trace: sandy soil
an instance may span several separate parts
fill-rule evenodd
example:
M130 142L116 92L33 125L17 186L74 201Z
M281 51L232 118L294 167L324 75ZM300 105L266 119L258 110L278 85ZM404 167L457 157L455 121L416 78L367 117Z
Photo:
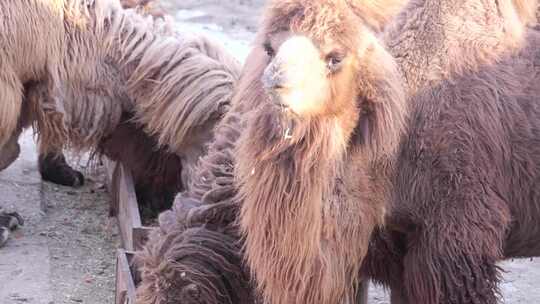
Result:
M37 171L35 150L31 136L28 132L22 140L23 154L17 162L5 171L0 172L0 206L18 210L27 219L24 228L16 232L5 248L0 251L0 304L31 304L74 303L103 304L114 302L114 274L116 249L120 243L114 221L107 218L109 199L103 186L104 177L99 170L93 174L86 172L88 184L80 189L72 189L41 182ZM163 6L174 18L180 30L206 33L222 43L241 60L245 58L257 27L264 0L161 0ZM507 261L501 264L506 273L501 287L506 303L540 303L540 259ZM388 294L381 288L372 286L370 292L370 303L388 303Z
M120 244L115 220L108 217L108 209L109 197L102 183L90 179L85 187L75 190L58 186L48 183L43 183L42 190L42 202L45 208L47 216L43 224L40 234L48 238L48 243L51 269L50 278L53 289L54 303L114 303L115 269L115 253ZM90 176L94 179L103 180L103 176Z
M27 303L34 304L61 304L80 303L97 304L114 303L114 290L115 256L119 241L115 220L108 218L108 210L109 198L103 185L104 179L102 167L86 171L87 182L84 187L77 189L59 186L41 181L37 168L35 148L31 133L26 132L20 140L22 151L21 157L7 169L0 173L0 206L17 211L25 217L25 225L22 229L15 231L6 247L0 250L0 303L5 304Z

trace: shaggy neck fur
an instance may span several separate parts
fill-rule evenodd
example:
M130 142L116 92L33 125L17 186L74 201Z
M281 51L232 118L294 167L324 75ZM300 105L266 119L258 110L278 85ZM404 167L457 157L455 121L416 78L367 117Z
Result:
M326 304L353 301L361 261L366 252L371 230L382 223L387 190L382 188L375 195L369 180L373 163L383 158L391 157L401 134L405 114L402 81L394 64L386 52L370 39L362 41L363 56L370 59L359 65L356 81L363 89L359 96L351 96L350 108L340 113L323 117L301 118L272 104L259 83L262 71L252 71L252 85L248 87L251 92L259 92L249 96L248 104L255 108L250 114L246 130L240 138L237 146L236 171L239 183L239 201L242 201L241 224L245 237L247 259L266 300L272 303L321 303ZM248 58L248 65L263 59ZM254 50L255 54L264 52L260 46Z
M53 74L53 81L47 85L51 91L50 98L42 100L45 109L50 108L49 115L44 114L42 121L57 121L49 118L56 112L61 113L64 132L46 136L47 138L66 137L65 142L76 148L92 147L111 132L119 122L123 112L132 112L135 121L142 124L149 135L155 135L160 146L169 148L171 152L181 155L182 147L193 146L190 137L200 141L199 134L208 132L206 123L218 120L229 104L233 85L237 79L239 71L238 63L218 46L201 37L182 36L171 32L164 23L138 15L133 11L121 9L116 1L108 0L82 1L78 0L65 0L63 10L65 21L65 47L57 70ZM54 128L40 128L46 133ZM193 151L198 155L201 151Z
M396 20L387 28L385 40L390 51L399 63L409 86L411 95L428 83L432 86L441 80L457 75L477 71L482 65L494 63L503 56L519 50L523 45L526 25L533 21L536 8L536 1L520 0L474 0L443 1L437 0L410 0Z
M265 288L284 291L281 295L269 295L274 303L286 303L297 302L289 296L297 292L298 298L309 295L305 302L316 302L325 303L336 295L325 295L323 290L314 291L311 286L328 286L332 280L339 281L348 275L338 272L331 279L326 272L334 265L323 265L331 262L320 259L320 254L328 249L325 245L329 231L324 231L324 215L325 203L332 197L335 186L336 177L343 174L342 164L345 156L346 138L341 129L337 118L333 118L304 123L290 118L276 118L282 115L274 106L262 106L243 138L238 152L245 160L238 165L238 172L243 181L241 196L245 199L242 211L242 224L250 229L246 241L249 251L265 249L249 262L267 271L256 274L261 284L267 284ZM304 273L310 273L315 275L302 281L295 277ZM279 240L279 244L274 244L272 250L268 247L275 240ZM289 273L283 273L278 270L281 266ZM305 225L297 225L300 219ZM282 260L278 257L290 257ZM333 287L332 291L340 292Z

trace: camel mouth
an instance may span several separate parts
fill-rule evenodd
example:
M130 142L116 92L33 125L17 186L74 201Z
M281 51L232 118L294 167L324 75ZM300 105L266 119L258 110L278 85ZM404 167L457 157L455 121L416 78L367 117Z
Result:
M287 111L291 110L290 105L286 102L283 99L281 95L286 93L287 89L285 88L282 88L278 89L266 90L265 92L267 96L267 101L269 104L282 111Z

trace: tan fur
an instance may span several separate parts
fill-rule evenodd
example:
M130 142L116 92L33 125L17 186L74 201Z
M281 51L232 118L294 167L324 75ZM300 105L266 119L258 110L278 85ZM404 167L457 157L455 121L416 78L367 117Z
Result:
M476 71L480 66L495 62L504 56L520 50L523 45L526 26L531 14L533 15L537 4L537 0L472 1L468 0L450 1L411 0L394 22L389 25L384 38L391 53L398 63L404 75L408 85L410 94L414 94L418 89L427 86L435 86L441 80L453 75L462 74L467 71ZM440 23L445 25L442 29L435 31L419 31L416 27L435 28L440 27ZM409 35L403 35L403 31L409 31ZM519 10L514 7L514 3L518 6Z
M536 0L514 0L513 3L519 17L522 22L526 24L530 24L535 22L536 20L536 14L538 6L538 4Z
M360 22L344 1L281 1L271 3L265 24L260 34L255 52L262 52L263 41L278 39L283 31L285 38L274 43L276 50L276 58L248 59L246 66L257 65L256 60L266 61L267 69L288 69L286 65L280 68L280 46L288 37L286 33L305 36L313 40L320 50L320 61L324 59L336 49L348 51L341 70L327 77L330 87L328 95L315 114L294 113L294 108L283 110L269 102L272 97L260 86L261 71L253 71L253 83L248 89L258 93L251 95L247 102L255 109L250 115L247 129L239 139L236 159L239 184L239 200L243 200L241 215L241 224L245 237L247 260L266 299L272 303L336 303L353 299L361 260L366 251L371 229L359 229L358 222L364 227L374 227L383 223L385 191L375 190L366 175L370 162L392 155L402 131L405 113L403 89L398 71L391 58L377 42L368 28L356 26ZM288 94L278 91L280 102L286 102ZM351 149L350 141L363 141L362 145ZM284 85L287 89L295 84L285 81ZM311 84L299 89L310 90ZM372 204L356 204L367 200ZM356 129L361 124L366 130ZM313 100L298 100L308 103Z
M376 30L382 30L387 23L396 15L398 14L407 2L407 0L346 0L353 11L353 12L367 24Z
M373 19L380 28L395 12L368 1L365 7L355 7L352 16L348 0L291 1L270 2L255 52L264 52L262 45L272 44L278 59L280 45L291 35L303 35L311 39L321 50L321 59L326 57L325 49L341 48L356 51L343 70L356 72L356 83L352 84L345 79L335 79L334 85L343 89L333 90L326 104L327 110L339 100L347 101L331 111L318 110L315 116L273 105L276 100L283 105L282 89L266 92L259 83L263 71L253 71L250 102L254 109L248 121L248 126L238 142L236 160L239 191L239 202L243 200L240 221L245 241L247 262L267 303L352 303L360 265L368 248L371 232L378 226L384 226L384 214L391 206L391 177L394 169L395 150L401 139L408 110L406 95L428 88L453 75L476 71L481 65L494 63L504 56L519 51L523 45L525 29L533 4L513 0L489 1L480 0L460 1L411 0L395 23L389 25L385 38L386 44L379 42L367 26ZM246 62L247 67L257 60L266 60L266 66L278 65L273 57ZM441 24L445 24L444 31L432 31L428 28L440 29ZM405 28L410 28L410 35L403 34ZM362 1L355 1L356 6L362 5Z
M140 10L143 14L147 14L156 17L164 17L165 13L158 0L120 0L122 7L127 8L136 8Z
M123 10L115 0L97 0L93 1L71 0L39 1L0 2L0 17L7 28L1 30L0 41L7 51L0 55L0 67L3 71L0 92L2 99L0 106L0 144L6 141L16 126L23 98L23 89L31 108L37 112L33 115L45 151L64 145L77 149L92 149L115 128L124 112L132 113L135 120L144 125L146 133L157 136L160 145L193 162L202 152L214 124L224 112L231 97L232 87L239 73L238 63L221 48L203 37L174 33L164 22L143 17L130 10Z
M18 143L17 144L18 133L17 136L13 136L13 137L9 139L0 151L0 170L2 170L9 166L12 163L17 159L20 153L20 147Z

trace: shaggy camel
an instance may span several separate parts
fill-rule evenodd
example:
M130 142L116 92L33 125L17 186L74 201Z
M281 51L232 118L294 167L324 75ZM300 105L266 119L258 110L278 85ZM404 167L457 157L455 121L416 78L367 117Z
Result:
M495 262L510 257L540 256L540 202L538 192L540 176L540 71L539 34L527 27L536 12L536 0L411 0L388 27L382 40L374 36L370 27L385 25L386 5L399 5L401 1L290 0L271 2L258 44L260 61L266 62L253 78L252 95L254 108L234 154L241 206L240 222L245 241L245 255L266 303L352 303L357 280L371 278L392 289L392 303L434 304L439 303L497 303L500 271Z
M133 165L136 182L145 185L157 182L167 191L174 192L189 184L190 173L200 155L204 153L206 143L213 137L213 127L227 110L235 83L239 74L239 63L220 47L203 37L184 35L172 31L162 22L143 17L130 10L123 10L115 0L97 0L89 2L80 0L44 1L33 0L24 2L0 2L0 19L5 29L0 32L0 44L6 47L0 55L0 67L4 73L0 77L0 163L6 167L18 154L17 138L22 128L33 125L39 137L42 155L66 147L77 151L90 150ZM140 159L147 159L151 162L141 166ZM126 133L134 140L126 143Z
M2 31L0 38L7 47L1 54L3 73L2 85L3 101L0 108L0 141L2 145L17 137L22 125L34 124L42 141L42 151L66 146L77 149L95 149L101 141L111 135L124 115L131 115L130 120L141 126L146 134L156 137L157 144L193 164L204 149L204 144L211 136L211 126L218 121L228 105L233 85L239 73L238 63L221 48L202 37L192 37L169 33L164 24L121 9L114 0L101 0L90 2L75 0L53 2L32 1L22 4L3 3L1 17L4 21L4 26L14 30L29 24L37 28L19 33L15 30ZM20 48L43 32L48 32L50 38L32 48ZM185 185L189 174L183 174ZM32 14L20 14L20 12L35 12Z
M84 177L82 173L69 166L64 155L61 147L57 147L56 152L53 148L48 151L40 151L40 154L38 158L38 168L43 180L66 186L77 187L84 184ZM157 1L145 0L121 0L120 2L123 8L134 8L144 15L150 15L154 17L164 17L164 13L157 3ZM4 153L12 157L16 157L19 154L9 150ZM9 149L18 149L18 146L11 144ZM6 167L0 161L0 169ZM9 158L6 163L10 163Z
M194 170L192 179L187 191L177 196L172 209L161 214L159 218L160 229L151 235L143 250L136 255L136 263L140 269L141 281L137 289L137 304L175 304L181 299L184 304L196 304L200 303L215 304L256 304L253 286L250 282L249 272L242 261L241 244L235 221L237 217L237 205L234 201L235 192L233 170L233 156L235 142L239 136L246 107L242 105L243 97L242 92L250 92L245 87L247 75L251 75L250 66L246 66L237 86L230 110L217 125L214 139L209 146L207 155L203 156Z
M215 123L225 111L239 71L238 63L222 49L201 37L191 38L168 32L163 24L122 9L112 0L98 0L89 2L78 0L67 0L53 2L31 1L27 3L3 3L1 18L9 29L3 30L0 38L6 50L1 54L3 74L1 91L4 96L0 109L0 142L3 146L20 128L20 121L23 117L36 125L44 150L65 145L77 149L95 148L100 141L111 133L121 120L124 113L132 115L131 120L144 127L146 133L156 137L159 145L187 159L196 159L196 155L185 155L182 148L188 141L208 141L208 121ZM49 33L47 40L40 43L32 40L45 32ZM32 24L36 29L19 31L23 24ZM22 47L31 40L37 45L33 48ZM20 112L24 103L30 113ZM19 12L35 12L23 15ZM198 150L190 154L201 154Z
M242 253L238 248L241 243L236 222L238 215L233 171L236 142L245 126L247 112L261 103L263 91L260 78L268 62L262 45L266 38L264 32L259 38L254 50L248 58L234 96L231 109L217 126L215 138L209 147L208 154L203 157L194 171L194 175L189 190L177 197L171 210L160 215L160 230L151 235L143 251L139 252L136 260L141 270L137 304L153 304L178 303L179 299L184 303L258 303L257 298L248 279L249 269L236 257ZM197 249L204 253L199 254L188 244L198 243ZM372 19L374 26L376 21L389 16L378 16ZM215 234L221 235L222 242L215 242ZM206 279L199 274L202 270L211 280ZM367 295L366 290L361 290L358 296ZM198 233L194 236L190 229L197 229ZM228 245L232 239L238 247Z

